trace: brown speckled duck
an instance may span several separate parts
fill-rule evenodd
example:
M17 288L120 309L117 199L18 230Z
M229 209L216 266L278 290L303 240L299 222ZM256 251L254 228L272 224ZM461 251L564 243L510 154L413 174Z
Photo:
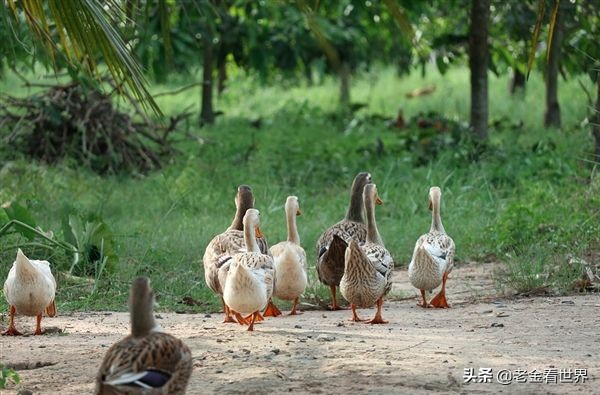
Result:
M319 280L324 284L330 287L332 298L331 310L339 310L336 297L336 286L339 286L342 277L344 273L344 258L346 248L351 239L355 239L359 242L364 242L366 237L366 228L363 215L364 206L363 201L363 190L365 185L372 182L370 173L364 172L360 172L355 178L352 185L350 203L344 219L327 229L319 238L317 242L316 249L318 260L316 267Z
M144 277L140 277L133 281L131 289L129 303L131 322L131 334L113 345L107 352L97 375L95 394L100 395L124 394L139 395L144 394L184 395L192 372L192 357L190 349L180 340L171 335L162 332L155 320L153 312L154 298L148 279Z
M34 335L42 335L44 332L41 327L42 313L46 312L46 315L52 317L56 315L55 295L56 287L56 282L49 265L49 261L37 260L29 260L20 249L18 249L16 258L4 284L4 294L10 307L9 308L10 321L7 330L2 333L2 335L16 336L21 334L16 328L14 324L15 313L27 316L36 316L36 327Z
M377 193L376 184L367 184L364 188L364 201L367 220L367 234L365 243L360 244L354 239L350 241L345 253L345 271L340 283L340 290L345 299L351 303L352 313L352 321L361 321L356 312L356 308L368 308L377 305L377 311L374 318L367 322L373 324L385 324L381 314L383 298L391 288L391 275L393 267L393 260L391 255L385 247L376 225L375 212L375 204L383 204Z
M240 324L249 324L248 331L253 331L254 322L261 319L260 311L269 304L273 293L275 275L272 256L264 254L260 251L256 239L261 214L255 209L248 209L244 217L244 235L246 251L234 255L228 272L223 294L224 301L236 316Z
M231 226L224 232L214 237L207 246L203 257L203 261L206 284L217 294L221 296L225 317L224 322L235 322L230 312L228 307L224 302L222 297L223 293L224 285L230 265L232 256L245 248L243 228L243 217L247 210L254 207L255 200L251 188L246 185L240 185L235 197L236 213ZM270 252L265 237L258 237L257 241L260 251L266 254Z
M445 293L445 287L448 276L453 267L454 260L455 246L454 242L446 233L442 223L440 214L441 198L441 191L439 187L435 186L430 188L429 195L429 208L432 212L432 221L429 233L423 235L417 240L408 272L411 284L421 291L422 301L419 305L425 308L429 307L448 308L451 306L447 303ZM442 286L440 291L428 304L425 295L425 290L433 290L441 284Z
M296 216L301 215L298 199L296 196L288 196L285 205L285 211L287 223L288 236L286 241L281 242L271 247L271 252L273 256L276 276L276 281L275 296L280 299L293 301L293 305L290 315L298 314L297 306L300 298L307 285L306 254L301 245L296 223Z

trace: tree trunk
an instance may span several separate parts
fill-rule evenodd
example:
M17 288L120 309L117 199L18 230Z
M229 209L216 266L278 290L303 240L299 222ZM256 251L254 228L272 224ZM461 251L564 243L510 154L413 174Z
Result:
M525 89L525 76L517 67L513 67L513 74L510 85L510 94L513 95L517 93L518 92L523 92Z
M595 140L595 156L594 160L596 163L600 163L600 72L598 72L596 81L597 89L597 96L595 108L595 121L593 127L593 133Z
M488 75L487 75L489 51L488 44L488 32L490 9L490 0L472 0L471 8L469 42L469 59L471 91L471 126L476 136L481 140L487 139L488 114Z
M306 79L307 85L309 87L313 86L313 81L312 70L312 66L311 68L310 64L305 64L304 70L304 74Z
M343 61L340 65L339 73L340 83L340 104L344 107L348 107L350 100L350 68L347 62Z
M219 58L218 67L218 79L217 92L220 97L222 93L225 89L225 82L227 81L228 75L227 77L226 62L226 56Z
M200 125L214 123L214 115L212 97L213 73L213 49L212 40L205 38L203 48L203 73L202 96L201 108Z
M560 6L557 13L554 29L554 32L550 46L550 50L545 81L546 85L546 108L544 118L544 126L560 128L561 124L560 108L558 100L558 78L563 37L562 20L563 18Z

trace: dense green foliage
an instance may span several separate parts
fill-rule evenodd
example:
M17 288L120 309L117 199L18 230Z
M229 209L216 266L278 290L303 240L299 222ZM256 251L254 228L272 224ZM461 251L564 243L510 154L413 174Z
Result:
M355 81L355 99L368 105L354 114L337 111L337 93L333 80L314 87L290 85L262 87L258 81L232 68L230 88L215 104L227 112L214 126L178 134L180 153L163 169L135 179L125 175L103 177L67 163L49 167L24 159L3 163L0 172L0 202L18 202L27 206L40 227L76 244L63 225L74 214L83 228L85 220L102 220L114 247L115 269L87 281L69 276L59 276L58 309L124 309L128 286L133 275L150 275L163 308L189 311L215 309L219 302L205 286L201 260L205 247L212 236L228 227L234 212L233 198L237 184L252 185L262 217L262 228L271 245L286 238L283 205L288 194L298 195L304 215L297 219L301 238L309 258L312 283L307 295L324 295L314 273L314 244L320 232L344 215L350 183L358 171L369 170L385 203L376 213L383 238L400 267L409 262L416 237L429 229L430 213L427 209L427 190L432 184L443 187L443 224L456 242L459 262L494 260L506 262L507 272L497 278L508 289L524 290L546 285L558 291L568 291L579 269L566 265L568 255L584 258L599 247L600 182L587 161L593 143L584 120L588 115L584 94L575 79L561 83L560 95L564 113L564 131L541 129L543 81L535 74L523 96L510 97L505 77L490 79L492 126L487 149L475 148L457 132L468 115L468 75L465 69L450 70L443 76L432 70L424 80L415 75L400 80L393 69L376 68ZM29 245L24 252L52 261L55 272L67 272L73 257L63 249L47 249ZM15 246L28 242L18 234L0 239L0 278L4 278L15 255ZM196 101L194 94L157 97L160 106L168 115ZM406 100L403 94L418 87L436 85L434 94ZM419 116L439 119L447 128L417 127ZM400 107L409 127L405 130L391 127ZM196 308L179 303L185 295L201 302ZM15 92L17 84L11 77L1 87ZM153 86L154 93L175 88L171 86Z

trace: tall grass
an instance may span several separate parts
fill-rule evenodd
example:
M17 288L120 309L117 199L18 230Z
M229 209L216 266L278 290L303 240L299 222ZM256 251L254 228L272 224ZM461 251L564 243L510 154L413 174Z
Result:
M462 146L443 149L436 158L417 166L416 153L402 149L400 132L371 114L393 119L401 108L405 119L431 110L463 123L468 119L469 95L468 72L461 68L442 76L432 71L424 79L416 75L399 80L391 69L379 69L355 79L352 93L354 100L368 105L355 115L337 112L337 84L330 79L315 87L288 85L261 86L252 76L234 75L226 92L215 103L225 113L214 126L197 129L191 121L189 133L177 135L179 154L162 169L145 176L100 176L68 164L49 167L24 159L4 163L0 171L0 202L19 200L29 206L44 229L60 230L62 218L72 212L100 215L114 232L119 262L117 271L98 279L94 293L86 285L65 280L59 287L58 306L62 309L124 309L128 286L133 275L149 275L163 307L176 310L214 310L219 302L205 286L201 260L207 242L229 225L234 211L233 197L238 184L252 185L262 220L261 228L272 245L286 238L283 206L287 195L299 195L303 216L298 218L299 233L309 258L311 276L314 282L315 242L322 230L342 218L348 201L348 189L356 172L370 171L385 204L377 210L380 233L399 266L408 264L416 238L429 229L430 213L427 209L427 191L432 184L443 187L443 218L446 230L455 239L459 261L495 259L507 262L502 284L518 290L539 286L539 278L564 291L576 273L542 277L538 276L568 253L582 256L591 249L598 249L600 186L584 159L591 148L591 137L582 122L587 116L586 97L575 80L561 82L560 91L564 131L542 129L543 85L539 76L533 76L523 96L509 97L507 78L490 78L490 110L492 126L488 150L475 162L461 152ZM187 107L198 108L199 92L188 92L175 96L161 96L156 100L168 115ZM50 259L57 271L68 269L69 259L62 252L37 251L38 257ZM14 257L14 250L0 245L0 278L4 278ZM434 94L410 100L403 95L416 87L436 85ZM200 306L187 306L179 303L185 295L200 301ZM153 93L174 90L176 86L154 86ZM253 128L248 120L261 120L261 128ZM4 84L16 89L14 79L7 79Z

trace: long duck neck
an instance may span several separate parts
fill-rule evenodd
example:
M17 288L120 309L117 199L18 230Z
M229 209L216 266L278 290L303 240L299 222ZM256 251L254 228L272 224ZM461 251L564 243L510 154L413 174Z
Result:
M442 223L440 212L441 198L439 194L435 194L431 196L432 220L430 232L434 232L445 233L445 230Z
M243 224L243 219L244 215L248 209L253 208L253 205L251 201L242 200L238 204L236 208L236 213L229 229L234 230L238 230L242 231L244 227Z
M260 252L259 246L256 239L255 226L251 224L244 223L244 239L246 247L247 252Z
M153 309L154 300L152 294L147 294L141 297L133 297L130 303L131 333L133 337L144 337L151 333L154 329L159 328L155 320Z
M384 246L384 244L377 227L375 215L375 202L371 196L365 196L365 208L367 220L367 231L366 240L369 242Z
M357 185L353 185L350 201L347 211L345 219L348 220L361 223L364 223L363 212L363 196L361 188Z
M287 230L288 235L287 240L288 241L298 245L300 245L300 239L297 228L296 219L297 214L293 207L286 205Z

